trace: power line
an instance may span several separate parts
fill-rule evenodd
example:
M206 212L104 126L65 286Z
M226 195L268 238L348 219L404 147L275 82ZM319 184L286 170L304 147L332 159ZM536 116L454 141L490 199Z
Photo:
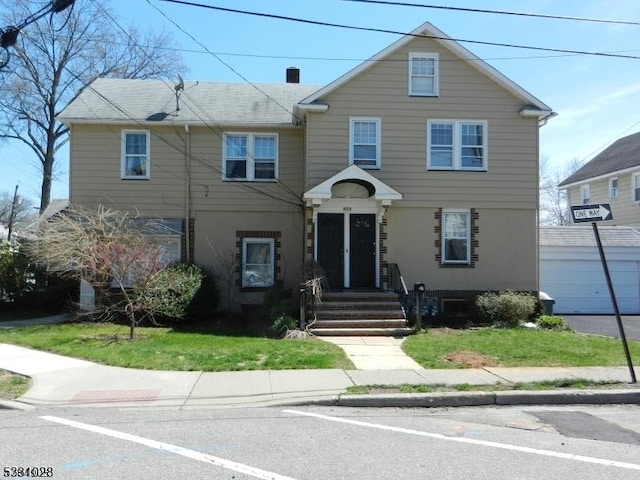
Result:
M507 11L461 7L443 6L392 1L376 0L341 0L346 2L387 5L413 7L454 11L458 11L474 13L481 13L529 17L547 19L552 19L587 22L612 24L623 25L632 25L639 26L640 22L617 20L602 19L581 17L531 13Z
M223 137L217 129L224 131L223 126L210 116L210 114L196 101L183 90L182 93L191 101L192 105L205 114L207 119L201 117L196 110L192 110L199 120L212 132L224 142ZM110 13L94 0L92 0L110 21L131 40L133 40L130 35ZM273 199L290 203L285 199L271 195L251 185L243 185L246 189L268 196ZM292 189L278 178L278 186L294 196L299 203L300 197ZM109 103L127 116L131 121L135 118L126 112L122 107L118 106L99 93L101 98ZM197 159L201 163L216 173L223 175L222 169L217 169L203 160ZM156 132L153 133L158 137L162 139L166 144L171 146L181 153L185 153L168 142ZM278 102L274 100L266 94L265 95L271 100L283 108ZM248 156L248 159L255 162L255 158ZM172 87L164 81L168 88ZM95 93L98 94L96 90L92 88ZM263 93L259 88L258 90Z
M599 52L543 47L496 42L464 39L431 35L410 33L387 29L371 27L366 27L334 23L315 20L303 19L294 17L250 11L235 9L203 4L182 0L159 0L165 2L214 10L273 19L283 20L307 24L362 31L426 38L463 43L511 48L559 53L581 55L607 57L634 59L639 60L640 56L626 55L622 54Z
M167 16L164 12L150 2L150 0L146 0L147 3L155 9L166 19L170 22L186 35L203 48L217 60L248 84L250 85L281 108L291 115L299 121L303 121L295 113L284 106L270 96L229 64L208 49L205 45L184 29L172 19Z
M212 51L163 46L155 46L159 50L195 54L250 58L273 59L337 62L365 62L374 61L370 58L338 57L300 56L280 54L264 54ZM546 55L508 56L503 56L475 58L450 58L440 59L439 62L482 61L530 60L535 59L547 59L562 58L579 55L577 54L568 54ZM97 42L102 45L106 44L111 45L125 46L145 49L150 47L150 45L139 44L135 43L125 43L106 39L96 40L89 39L88 42ZM407 63L408 59L395 59L385 58L375 60L376 63L382 62L397 63ZM639 52L640 49L630 49L603 53ZM61 36L57 38L65 38Z

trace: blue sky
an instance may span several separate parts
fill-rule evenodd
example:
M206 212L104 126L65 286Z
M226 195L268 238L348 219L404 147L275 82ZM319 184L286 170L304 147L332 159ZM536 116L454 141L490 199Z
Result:
M301 69L301 83L321 86L328 83L399 38L395 35L312 25L211 10L154 0L106 0L101 3L110 6L119 24L161 27L174 34L176 48L187 50L183 55L190 70L183 75L189 80L242 82L244 78L255 83L283 83L285 68L295 65ZM554 109L559 115L541 129L541 154L547 157L554 168L561 170L574 159L587 160L619 137L640 131L640 60L555 53L462 43L467 48ZM428 21L452 38L583 51L621 53L640 57L640 26L510 16L385 5L365 4L336 0L196 0L199 3L326 22L407 32ZM636 0L448 0L409 0L415 3L640 22L640 3ZM40 178L36 159L18 144L0 144L0 192L12 192L17 183L21 194L39 201ZM53 187L52 198L65 198L68 194L68 151L63 151L59 159L58 174ZM177 27L185 30L219 58L202 51L202 47Z

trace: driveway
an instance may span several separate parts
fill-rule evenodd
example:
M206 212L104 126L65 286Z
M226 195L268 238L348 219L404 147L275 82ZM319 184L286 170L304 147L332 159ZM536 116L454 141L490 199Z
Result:
M615 315L560 315L568 325L578 332L620 338L620 335ZM621 315L626 339L640 341L640 316L634 315Z

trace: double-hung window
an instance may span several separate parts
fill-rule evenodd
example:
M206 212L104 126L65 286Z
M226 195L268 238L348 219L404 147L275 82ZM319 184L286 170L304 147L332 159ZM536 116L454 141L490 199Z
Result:
M470 231L470 212L467 210L443 210L442 227L442 261L446 264L470 264L470 248L471 244Z
M350 123L350 140L349 163L354 164L363 168L374 169L379 169L381 165L381 120L378 118L351 118Z
M632 174L632 198L634 202L640 202L640 172L639 172Z
M432 53L409 53L409 96L438 96L438 54Z
M580 197L581 203L582 205L586 205L590 204L590 186L591 185L587 184L586 185L582 185L580 188Z
M618 179L616 176L615 178L611 178L609 181L609 197L612 198L617 198L618 196Z
M150 179L150 135L149 131L141 130L123 130L121 144L122 144L121 153L121 179Z
M487 123L483 121L428 120L427 129L427 170L466 170L485 171L487 167Z
M242 287L249 288L270 287L274 285L274 253L275 243L273 238L243 238L242 247Z
M225 180L264 181L269 181L277 179L277 172L278 138L276 134L225 133L224 137L223 168L223 176Z

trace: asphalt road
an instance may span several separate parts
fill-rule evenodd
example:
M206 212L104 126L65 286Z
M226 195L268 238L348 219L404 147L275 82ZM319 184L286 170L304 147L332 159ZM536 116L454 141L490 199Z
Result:
M542 478L570 480L640 479L640 406L575 407L559 406L520 408L398 409L357 409L318 407L212 410L172 410L146 409L136 410L64 408L26 412L0 411L0 478L16 478L28 468L43 478L95 480L100 479L240 479L303 480L356 479L377 480L431 478L442 480L480 479L503 480L538 480ZM581 428L574 428L577 417Z
M620 333L615 315L560 315L568 325L578 332L620 338ZM640 341L640 316L635 316L623 315L621 318L626 338L630 340Z

